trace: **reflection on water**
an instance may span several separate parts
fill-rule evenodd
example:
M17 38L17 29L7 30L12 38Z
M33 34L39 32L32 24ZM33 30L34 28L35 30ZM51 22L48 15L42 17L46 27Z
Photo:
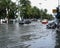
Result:
M44 25L39 22L34 22L28 25L24 24L26 25L19 25L18 23L14 24L1 24L0 27L0 48L55 48L56 37L55 39L56 35L56 34L55 30L49 29L47 30L45 25Z

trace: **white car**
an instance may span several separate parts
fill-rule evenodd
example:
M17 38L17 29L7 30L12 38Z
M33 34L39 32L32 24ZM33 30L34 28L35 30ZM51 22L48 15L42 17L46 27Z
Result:
M4 19L1 19L1 21L0 19L1 23L6 23L8 22Z

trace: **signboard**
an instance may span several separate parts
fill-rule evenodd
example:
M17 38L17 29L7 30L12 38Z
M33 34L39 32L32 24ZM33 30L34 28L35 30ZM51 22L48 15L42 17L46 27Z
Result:
M57 9L53 9L52 11L53 13L57 13Z

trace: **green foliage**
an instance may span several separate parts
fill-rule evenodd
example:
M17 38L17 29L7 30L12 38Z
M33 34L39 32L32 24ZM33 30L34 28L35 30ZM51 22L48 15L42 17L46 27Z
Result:
M32 9L32 18L40 18L40 12L39 7L38 9L35 5Z
M24 18L29 18L31 14L31 8L30 1L28 0L20 0L20 3L22 4L19 4L23 6L20 6L20 16Z
M32 7L31 7L30 3L31 4L29 0L20 0L21 5L20 8L20 16L24 18L35 18L39 19L37 18L44 19L53 19L52 15L48 14L47 13L47 9L42 10L42 9L37 8L36 6Z
M10 19L11 18L15 18L15 17L17 10L16 4L14 3L10 0L0 0L0 19L3 18L8 17ZM7 14L7 12L8 12L8 13Z
M17 9L16 4L12 2L9 9L10 10L8 15L10 19L15 19L16 17Z
M3 18L7 17L9 19L13 19L17 17L17 16L16 14L19 9L20 13L20 17L23 18L21 17L26 18L35 18L40 19L38 18L43 19L53 19L52 15L47 13L47 9L42 10L42 9L37 8L36 6L32 7L31 4L32 3L28 0L22 0L18 1L21 3L19 5L15 5L17 4L15 3L10 0L0 0L0 19ZM7 12L8 12L8 13L7 14Z

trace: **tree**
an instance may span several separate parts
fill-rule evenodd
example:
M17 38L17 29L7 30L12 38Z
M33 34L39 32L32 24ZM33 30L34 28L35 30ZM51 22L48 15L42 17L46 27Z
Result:
M4 0L0 0L0 19L7 17L6 16L6 12L5 1Z
M12 2L10 6L10 9L8 10L10 10L8 15L10 19L15 19L17 15L16 16L17 11L17 7L15 3Z
M31 12L31 8L30 1L28 0L20 0L20 6L21 4L20 9L20 16L24 18L30 18Z
M44 12L47 13L47 9L44 9Z
M8 19L15 18L17 10L16 4L14 3L10 0L0 0L0 15L1 17L0 18L3 18L8 17Z
M35 5L32 9L32 18L40 18L40 12L39 7L38 9Z

